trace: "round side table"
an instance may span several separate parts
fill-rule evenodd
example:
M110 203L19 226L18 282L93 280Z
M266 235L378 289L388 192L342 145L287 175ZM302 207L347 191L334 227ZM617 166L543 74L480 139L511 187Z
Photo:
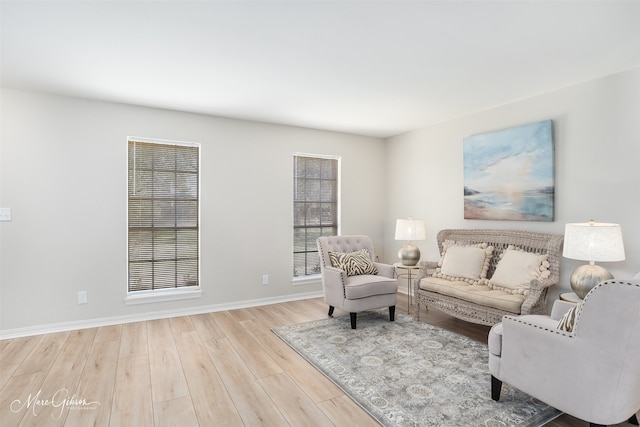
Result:
M407 295L408 307L407 311L409 315L411 308L413 294L412 290L413 286L412 280L414 272L416 272L420 269L420 265L409 266L405 265L400 262L392 264L395 268L397 278L408 278L407 291ZM399 273L398 270L404 270L404 272Z
M568 293L564 293L560 294L559 298L560 300L576 304L582 302L583 300L574 293L572 292L566 292Z

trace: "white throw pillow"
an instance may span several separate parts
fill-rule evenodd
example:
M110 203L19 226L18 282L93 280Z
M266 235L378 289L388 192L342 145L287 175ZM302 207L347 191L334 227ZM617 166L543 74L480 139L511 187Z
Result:
M452 241L448 241L443 244L443 253L435 274L436 277L452 280L464 281L471 284L478 284L483 282L486 276L493 251L493 247L489 246L485 243L474 245L458 245Z
M530 287L531 280L545 278L549 276L549 264L547 260L548 256L524 251L524 250L511 246L503 252L493 274L489 281L489 287L493 289L498 289L517 294L526 294Z

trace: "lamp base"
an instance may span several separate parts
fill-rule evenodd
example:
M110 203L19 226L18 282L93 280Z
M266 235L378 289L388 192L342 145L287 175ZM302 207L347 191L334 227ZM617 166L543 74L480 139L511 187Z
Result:
M611 279L614 277L604 268L595 264L593 265L587 264L579 267L570 275L570 284L573 291L579 298L583 299L592 288L602 281Z
M420 251L418 247L412 244L405 245L399 250L398 255L401 260L402 264L408 266L415 266L418 262L420 258Z

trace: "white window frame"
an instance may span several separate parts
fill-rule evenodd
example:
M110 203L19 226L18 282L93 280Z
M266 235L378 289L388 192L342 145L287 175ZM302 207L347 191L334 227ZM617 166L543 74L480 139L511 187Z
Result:
M336 227L337 235L340 235L341 231L341 183L342 161L341 156L337 155L316 154L299 152L293 153L294 167L296 157L303 157L323 159L333 160L337 160L336 195L336 208L337 212ZM321 273L313 274L295 276L293 273L292 284L297 285L308 284L318 282ZM292 233L295 229L294 221L295 217L294 209L295 201L295 185L296 177L294 168L293 183L294 187L292 193ZM292 239L292 262L295 267L295 263L293 257L295 253L295 235Z
M127 187L126 210L127 238L126 246L127 260L126 294L125 301L125 305L133 305L160 302L186 299L199 298L202 296L201 282L201 235L201 168L202 148L200 143L189 142L129 136L126 145L127 153L126 157L127 161L127 178L126 183ZM143 290L129 291L129 233L130 229L129 214L129 142L136 142L154 144L193 147L198 147L198 187L197 196L198 204L197 213L198 223L197 238L198 242L197 247L198 268L197 275L197 285L153 290Z

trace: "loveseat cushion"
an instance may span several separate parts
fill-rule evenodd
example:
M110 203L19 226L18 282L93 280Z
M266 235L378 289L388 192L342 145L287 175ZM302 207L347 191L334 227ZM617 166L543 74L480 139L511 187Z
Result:
M421 289L457 298L469 302L510 312L516 314L520 314L522 304L525 299L525 295L513 294L500 290L492 289L485 285L471 285L462 281L454 281L433 277L426 277L421 280L419 285Z
M396 279L375 275L358 275L354 276L348 277L345 286L345 295L347 299L359 299L375 295L388 294L395 294L398 289L398 284Z

